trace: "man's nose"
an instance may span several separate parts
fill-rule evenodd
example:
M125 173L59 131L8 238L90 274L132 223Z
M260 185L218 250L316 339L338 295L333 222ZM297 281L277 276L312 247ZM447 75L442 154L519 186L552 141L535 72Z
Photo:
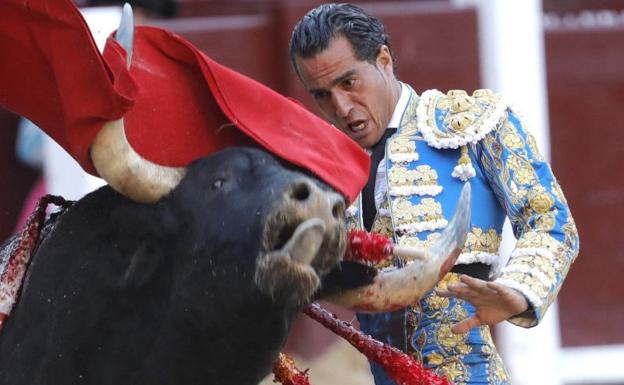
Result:
M352 105L348 97L342 93L338 92L334 92L332 95L332 102L334 106L336 116L343 119L347 117L352 107Z

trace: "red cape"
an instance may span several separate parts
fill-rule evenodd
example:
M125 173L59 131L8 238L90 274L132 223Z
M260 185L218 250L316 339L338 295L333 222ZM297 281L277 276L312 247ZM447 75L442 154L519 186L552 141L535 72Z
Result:
M249 144L250 139L278 157L310 171L352 201L367 181L370 158L348 137L298 104L247 77L213 61L184 39L163 29L148 27L136 27L131 69L127 70L125 64L125 52L114 39L109 39L103 57L99 52L81 15L70 0L1 0L0 5L0 53L0 105L30 119L62 146L89 173L97 175L89 156L89 146L105 122L124 117L127 137L133 148L143 157L158 164L169 166L183 166L196 159L229 146Z

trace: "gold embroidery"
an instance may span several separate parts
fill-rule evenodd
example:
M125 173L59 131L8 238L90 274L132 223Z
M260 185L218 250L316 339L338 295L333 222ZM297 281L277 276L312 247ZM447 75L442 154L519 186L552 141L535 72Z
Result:
M462 112L467 111L473 107L475 103L474 99L468 96L467 96L464 91L464 95L459 96L452 98L451 109L454 113L458 113Z
M516 245L516 249L528 249L529 258L533 258L540 250L545 250L549 251L553 259L545 259L555 268L569 266L570 261L566 261L567 254L564 252L571 247L558 241L546 232L530 231L522 235ZM510 267L514 259L519 258L519 256L511 259L510 262ZM573 240L577 238L573 235L571 235ZM550 256L544 256L544 258L550 258Z
M428 165L418 165L415 170L410 170L403 166L394 166L390 168L388 177L391 185L396 186L410 186L414 185L419 186L437 186L438 175L437 172Z
M529 133L527 133L527 143L535 159L541 162L545 161L545 160L541 154L537 146L534 136Z
M525 145L524 144L521 137L515 132L509 131L507 131L503 134L502 139L505 146L511 149L517 149L521 148ZM506 124L509 125L510 123Z
M420 217L424 219L424 221L431 221L441 219L443 218L442 213L442 208L441 203L431 198L423 198L418 206L417 210Z
M535 277L530 273L510 271L506 271L501 274L500 279L513 281L519 284L528 288L532 292L539 298L546 298L549 293L549 288L545 285L536 277Z
M450 117L450 123L452 128L456 131L463 131L469 126L473 124L476 118L475 115L467 112L462 112L464 113L459 113Z
M514 154L510 154L508 158L507 163L510 169L514 171L513 177L515 182L523 185L532 184L536 183L537 179L535 175L534 170L531 166L528 160L522 158Z
M398 198L393 202L393 206L395 215L395 224L402 225L418 222L422 222L433 221L443 219L441 204L432 198L423 198L419 204L414 205L408 199Z
M487 326L483 326L478 329L479 335L475 336L473 332L457 335L450 331L453 324L468 317L468 309L466 301L459 299L450 299L440 297L433 292L425 296L421 303L424 309L414 308L408 318L418 319L422 318L421 323L411 322L416 328L411 336L408 351L415 357L420 357L417 352L423 352L426 364L432 367L437 374L445 376L455 384L464 384L479 381L478 377L487 376L490 384L502 384L508 382L508 376L497 353ZM455 273L448 273L438 284L437 289L444 289L450 284L458 283L460 275ZM476 363L473 359L478 359L480 363Z
M402 166L395 166L391 167L388 173L389 182L393 185L401 186L411 185L412 177L410 170Z
M381 215L378 213L372 225L371 231L391 238L393 237L392 222L390 216Z
M485 232L480 228L474 226L467 235L466 244L464 248L464 252L474 252L476 251L494 254L498 253L500 245L502 239L502 235L497 233L495 229L491 228Z
M488 373L489 382L493 384L507 384L509 381L509 375L503 364L502 360L496 351L496 349L493 349L494 351L491 357Z
M522 268L525 266L529 267L531 271L535 272L539 272L545 276L549 281L555 280L557 271L550 260L541 256L532 255L528 256L521 256L514 259L507 268L512 271L515 267Z
M447 298L436 295L432 295L432 296L426 298L427 305L433 310L439 310L447 308L449 305L449 299Z
M456 334L451 331L452 324L447 323L443 323L437 331L436 333L439 344L447 351L451 351L455 350L461 354L467 354L471 352L471 347L466 344L465 341L468 333Z
M427 356L428 364L434 366L438 366L442 364L444 360L444 357L435 351L433 352Z
M447 377L453 384L460 385L465 385L470 376L468 367L458 358L449 358L440 366L436 369L436 373L441 374Z
M544 187L540 185L537 185L529 190L528 197L528 201L531 208L537 213L542 214L549 212L552 208L555 202L554 198L547 192Z
M472 95L475 98L492 98L494 95L493 91L489 89L478 89L474 91Z
M578 245L576 244L578 241L578 232L574 220L570 216L569 222L563 225L563 229L565 236L565 244L568 249L578 248Z
M463 165L467 165L472 163L468 154L468 150L466 145L465 145L461 147L460 156L459 161L458 159L458 164Z
M556 223L556 212L548 212L550 213L542 214L537 216L535 230L542 231L550 231L555 227Z
M449 101L455 98L467 97L467 93L465 90L459 89L451 89L453 90L448 90L446 95Z
M448 285L452 285L456 284L460 282L460 275L455 273L448 273L440 280L436 286L437 289L442 290L446 290L448 287Z
M407 137L403 136L396 136L389 139L388 152L391 154L414 154L416 151L416 143Z
M550 251L555 254L563 252L563 245L549 234L544 232L531 231L524 234L518 241L515 248L544 248Z
M451 90L446 95L434 90L424 91L420 101L421 105L418 112L418 126L424 138L430 146L437 148L456 148L462 145L480 140L489 132L502 122L506 115L506 106L501 103L501 96L485 91L476 91L471 98L462 90ZM441 117L442 121L438 121L435 117Z
M398 241L399 245L407 247L416 248L426 249L430 247L440 238L441 234L439 233L429 233L426 239L422 240L415 236L404 236L400 237Z

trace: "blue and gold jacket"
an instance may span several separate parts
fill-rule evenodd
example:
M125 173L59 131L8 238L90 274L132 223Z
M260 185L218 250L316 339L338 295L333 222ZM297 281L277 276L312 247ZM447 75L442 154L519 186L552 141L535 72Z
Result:
M472 188L472 207L471 230L457 264L481 262L492 266L499 274L495 281L520 291L530 303L531 310L508 321L527 328L536 325L555 298L579 248L578 234L564 195L547 161L540 155L534 139L526 130L517 114L505 101L503 97L488 90L477 90L470 97L465 91L454 90L444 94L436 90L425 91L420 97L409 87L410 98L396 133L387 140L384 158L377 174L375 198L378 208L372 230L392 237L397 244L418 247L428 247L438 238L453 214L463 182L468 181ZM510 219L517 241L515 248L505 266L500 268L499 250L505 216ZM362 228L361 198L346 211L350 228ZM383 335L383 320L370 330L363 324L363 330L379 338ZM387 313L378 317L388 319Z

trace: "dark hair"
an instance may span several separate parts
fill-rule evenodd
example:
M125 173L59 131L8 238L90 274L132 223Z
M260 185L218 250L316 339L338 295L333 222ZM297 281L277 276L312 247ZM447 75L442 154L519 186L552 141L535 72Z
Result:
M296 73L300 76L295 60L297 56L304 58L310 58L327 48L332 38L342 35L348 39L358 60L374 63L378 55L382 45L386 45L390 49L389 37L382 22L355 5L344 3L332 3L321 5L307 13L294 27L291 38L289 47L291 63Z

